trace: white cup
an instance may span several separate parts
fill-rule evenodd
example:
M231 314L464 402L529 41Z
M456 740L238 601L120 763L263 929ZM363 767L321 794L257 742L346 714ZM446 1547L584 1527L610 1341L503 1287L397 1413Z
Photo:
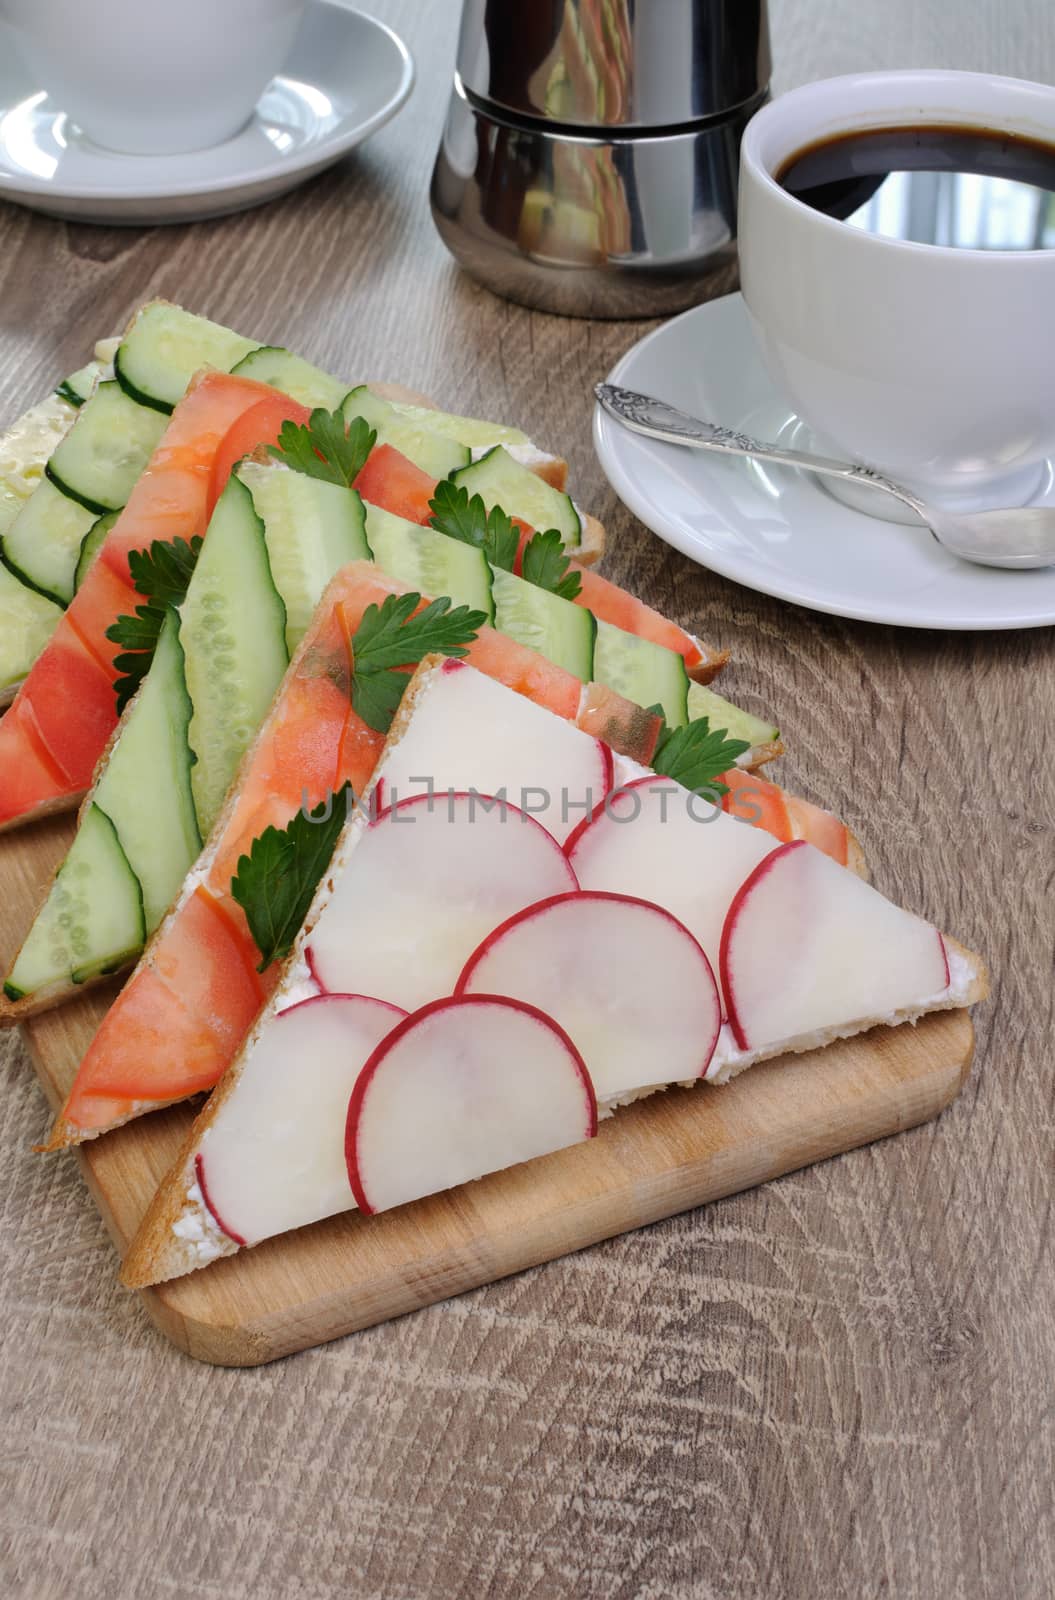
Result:
M90 0L0 0L0 15L13 25L25 63L52 100L96 143L114 151L143 155L176 154L211 147L234 135L247 122L262 91L287 58L307 0Z
M936 246L879 237L813 209L781 188L774 175L803 148L841 132L906 125L976 125L1055 141L1055 87L974 73L920 70L856 75L821 81L787 93L760 111L746 129L742 151L739 226L742 293L774 382L810 428L821 450L885 472L938 504L979 508L1022 504L1041 480L1044 460L1055 452L1055 250L997 251Z

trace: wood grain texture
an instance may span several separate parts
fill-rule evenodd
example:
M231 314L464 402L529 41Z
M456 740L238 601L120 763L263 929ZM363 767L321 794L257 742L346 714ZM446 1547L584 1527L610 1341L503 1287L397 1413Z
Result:
M953 929L990 961L995 997L979 1014L978 1060L964 1092L939 1122L335 1344L250 1373L206 1368L178 1356L115 1282L112 1248L72 1161L41 1161L26 1148L47 1121L32 1072L17 1046L0 1041L0 1593L38 1597L200 1596L210 1600L475 1600L482 1595L599 1600L897 1596L936 1600L1048 1596L1055 1591L1054 1473L1055 1269L1052 1252L1055 893L1055 646L1050 632L958 638L887 630L804 613L697 570L637 527L608 491L589 447L589 388L644 328L566 323L498 302L459 277L431 231L424 195L454 49L456 0L370 0L417 50L420 84L404 114L356 157L275 206L223 222L144 234L58 225L0 207L0 416L8 417L83 360L88 331L116 329L141 299L158 292L351 372L390 373L462 410L510 416L569 455L575 484L610 529L605 570L735 654L725 682L746 705L778 708L788 747L781 780L844 812L865 842L879 887ZM779 83L875 65L943 64L1055 77L1055 39L1048 0L962 6L950 0L891 0L869 9L832 0L772 0Z

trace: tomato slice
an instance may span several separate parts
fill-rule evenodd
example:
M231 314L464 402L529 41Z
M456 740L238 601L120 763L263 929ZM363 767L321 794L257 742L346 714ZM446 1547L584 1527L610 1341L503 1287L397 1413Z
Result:
M232 425L223 438L216 455L210 480L209 507L210 515L235 466L258 446L277 444L282 426L287 420L306 425L311 415L310 409L276 390L248 409Z
M412 522L427 524L431 513L429 503L435 493L438 480L431 477L390 445L375 446L355 482L355 486L366 502Z
M41 745L67 783L66 792L72 796L89 786L96 763L117 722L116 699L110 675L88 649L66 616L62 619L45 652L38 659L32 679L33 695L24 697L19 707L23 720L30 719Z
M40 736L26 702L17 703L0 722L0 763L3 767L3 780L0 784L0 827L28 812L54 801L67 793L68 785L64 774L56 765Z

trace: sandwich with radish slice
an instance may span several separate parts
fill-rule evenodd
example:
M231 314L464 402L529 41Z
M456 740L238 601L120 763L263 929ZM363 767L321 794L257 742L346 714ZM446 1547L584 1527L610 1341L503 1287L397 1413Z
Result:
M268 1000L162 1186L126 1259L123 1277L133 1287L158 1282L340 1210L382 1211L594 1137L598 1118L668 1085L724 1081L757 1061L982 999L987 984L980 960L811 845L750 827L670 774L652 774L541 706L489 679L464 660L425 659L402 700L367 792L335 829L329 864L314 867L315 891ZM265 961L273 944L275 846L260 839L239 863L235 894ZM667 761L686 778L706 776L705 741L683 729ZM286 1101L282 1093L283 1061L299 1085ZM720 788L721 745L711 749L713 788ZM302 1094L302 1070L327 1087ZM590 792L598 781L610 785L598 804ZM531 751L531 784L523 781L525 751Z

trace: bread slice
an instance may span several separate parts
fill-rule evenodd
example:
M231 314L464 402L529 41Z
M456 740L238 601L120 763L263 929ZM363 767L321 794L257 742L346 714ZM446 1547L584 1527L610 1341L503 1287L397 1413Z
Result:
M196 1120L173 1167L158 1190L124 1263L122 1281L132 1287L141 1287L183 1274L241 1247L218 1226L207 1206L196 1163L204 1134L252 1067L253 1049L279 1012L300 998L299 987L310 967L304 949L367 825L369 792L360 813L348 822L289 959L284 963L278 986L245 1041L242 1050ZM945 940L951 979L946 989L891 1014L865 1018L750 1051L739 1050L725 1025L707 1081L721 1084L757 1062L779 1055L810 1051L877 1026L913 1022L930 1011L961 1008L985 997L988 982L981 961L953 940ZM441 664L433 657L419 667L396 718L374 776L375 786L394 748L401 742L441 676ZM604 1116L667 1085L659 1084L611 1099L600 1108Z

